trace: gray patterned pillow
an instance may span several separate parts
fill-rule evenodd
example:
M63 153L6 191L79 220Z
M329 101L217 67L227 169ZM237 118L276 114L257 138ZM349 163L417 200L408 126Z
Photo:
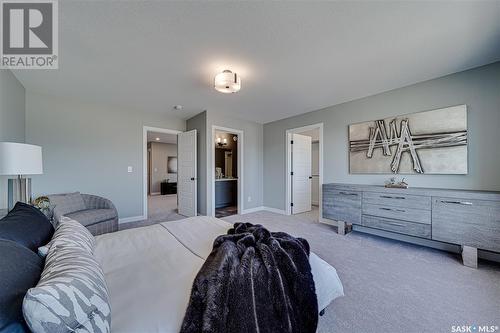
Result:
M29 289L25 296L23 303L23 312L26 322L33 333L83 332L94 333L110 332L111 314L108 292L103 273L101 268L93 256L88 250L88 244L81 245L80 241L76 241L81 235L75 238L70 234L63 237L65 226L75 225L70 222L64 222L60 228L59 239L55 239L49 248L44 269L40 280L36 287Z
M43 258L46 256L49 250L52 245L59 247L72 246L77 246L87 251L88 253L93 254L95 243L95 239L88 229L73 219L66 217L62 217L50 242L44 246L38 248L38 254Z

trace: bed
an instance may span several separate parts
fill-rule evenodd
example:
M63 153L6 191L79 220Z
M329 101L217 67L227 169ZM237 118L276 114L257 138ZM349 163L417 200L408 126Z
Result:
M192 283L197 273L212 250L212 242L218 235L225 234L232 225L222 220L210 217L195 217L176 221L166 222L150 226L96 236L96 247L94 253L103 269L110 296L112 315L111 327L113 332L179 332L189 299ZM343 287L335 269L312 252L310 262L316 289L319 309L324 309L336 298L343 295Z

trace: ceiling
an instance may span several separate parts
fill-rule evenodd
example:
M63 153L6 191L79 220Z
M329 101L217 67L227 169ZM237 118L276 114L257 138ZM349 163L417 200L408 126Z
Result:
M278 2L197 2L143 1L59 1L59 70L19 70L14 72L27 90L88 100L146 112L157 112L187 118L207 109L262 123L276 120L460 71L500 60L500 1L469 1ZM242 90L235 94L222 94L213 89L213 76L226 68L237 72L242 77ZM177 104L185 106L181 111L172 109Z
M164 143L177 144L177 135L173 134L164 133L152 132L148 131L147 134L147 142L155 142ZM159 140L155 139L159 138Z

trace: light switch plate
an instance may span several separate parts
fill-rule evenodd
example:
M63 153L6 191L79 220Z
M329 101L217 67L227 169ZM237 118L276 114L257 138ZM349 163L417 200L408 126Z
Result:
M132 166L128 166L127 171L128 173L132 173L133 171L133 167Z

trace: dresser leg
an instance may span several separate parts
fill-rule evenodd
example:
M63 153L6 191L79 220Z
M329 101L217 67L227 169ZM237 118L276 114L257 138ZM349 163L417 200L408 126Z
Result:
M352 227L352 225L347 223L343 221L337 221L338 234L343 235L345 235L351 231Z
M477 260L478 262L477 253L477 248L466 246L462 246L462 255L463 265L468 266L466 267L476 268L478 267Z

